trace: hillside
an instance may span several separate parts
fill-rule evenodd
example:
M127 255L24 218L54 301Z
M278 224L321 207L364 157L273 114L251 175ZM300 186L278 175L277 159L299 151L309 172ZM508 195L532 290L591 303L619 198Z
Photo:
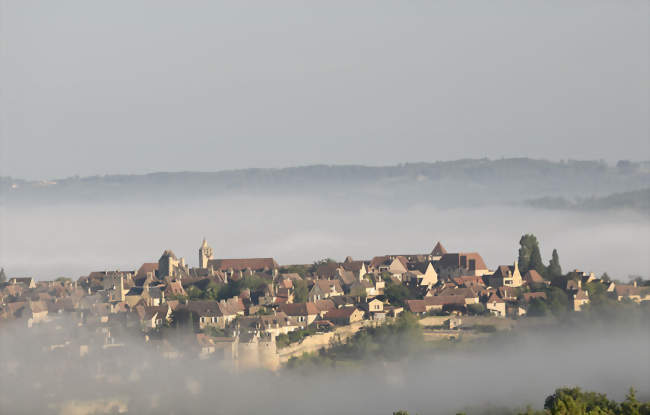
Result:
M614 192L631 191L647 188L650 181L650 170L647 163L628 163L614 167L600 161L576 161L560 162L518 158L514 159L472 159L375 167L356 165L327 166L321 165L275 169L261 169L257 168L208 172L165 172L137 175L112 175L29 181L4 177L0 179L0 192L3 203L50 203L76 201L159 201L174 198L216 198L233 195L310 196L345 199L360 198L370 201L386 201L404 203L422 202L453 206L469 203L511 203L533 198L552 197L559 198L604 196Z

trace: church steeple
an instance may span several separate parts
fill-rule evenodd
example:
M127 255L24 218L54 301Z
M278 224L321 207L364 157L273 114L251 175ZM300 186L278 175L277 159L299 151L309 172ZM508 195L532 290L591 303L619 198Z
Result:
M199 268L207 268L208 264L208 261L213 258L213 252L212 248L208 245L206 240L204 236L200 249L199 247Z

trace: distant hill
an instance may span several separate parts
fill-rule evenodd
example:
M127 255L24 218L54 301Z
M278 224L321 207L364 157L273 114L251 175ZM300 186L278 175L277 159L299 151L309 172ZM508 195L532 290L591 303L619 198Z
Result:
M617 193L602 197L597 197L581 198L572 200L562 197L546 197L528 200L526 204L533 207L549 209L565 209L585 211L600 211L618 209L628 209L646 213L650 215L650 188L642 189L641 190Z
M398 205L405 203L433 203L443 206L458 206L481 203L512 203L530 199L550 197L561 198L605 196L617 191L632 191L647 188L650 182L649 163L620 163L616 166L609 166L601 161L578 161L556 162L523 158L507 159L472 159L427 163L400 164L392 166L374 167L355 165L320 165L274 169L248 169L211 172L166 172L138 175L111 175L87 177L74 177L44 181L29 181L4 177L0 179L0 203L7 204L77 202L167 201L171 199L195 198L218 198L237 195L313 196L322 197L333 203L354 199L388 202Z

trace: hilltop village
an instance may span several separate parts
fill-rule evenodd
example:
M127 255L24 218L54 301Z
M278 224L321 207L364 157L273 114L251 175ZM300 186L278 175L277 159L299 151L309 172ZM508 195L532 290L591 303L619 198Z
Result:
M541 264L537 242L531 234L522 237L519 257L510 264L489 268L478 252L448 252L439 241L429 253L380 255L368 260L358 260L348 257L342 262L326 259L310 264L280 265L272 258L216 259L205 238L198 250L198 267L191 268L170 250L164 251L158 261L144 263L134 271L95 271L76 280L62 278L52 281L37 281L29 277L9 277L0 271L0 331L16 324L42 333L42 350L80 357L124 347L129 337L170 359L186 356L219 360L239 369L260 367L276 369L292 356L326 347L334 340L348 337L365 328L393 320L405 312L421 318L438 316L445 334L450 336L463 325L463 319L481 315L504 320L543 315L558 307L567 312L579 312L590 305L590 293L597 293L614 301L639 303L650 301L650 287L638 283L624 284L576 270L562 274L556 251L548 267Z

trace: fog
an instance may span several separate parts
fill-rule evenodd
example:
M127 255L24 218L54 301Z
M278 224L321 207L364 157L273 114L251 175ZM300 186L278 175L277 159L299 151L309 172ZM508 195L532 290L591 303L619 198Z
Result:
M188 413L233 414L263 413L274 414L389 414L400 408L421 414L447 414L468 406L488 405L517 407L532 404L539 409L547 395L562 386L577 386L606 393L610 398L622 400L629 387L636 387L642 400L650 395L650 331L646 320L644 324L628 327L610 326L606 329L595 326L569 329L563 328L517 332L513 335L495 338L469 350L456 350L405 357L391 363L376 361L369 367L362 366L344 369L325 369L309 374L286 369L278 372L229 372L215 360L199 360L187 357L176 360L165 360L134 339L120 339L127 342L127 347L92 354L82 359L73 356L66 358L63 351L46 354L39 353L41 343L50 345L51 339L34 330L3 327L11 336L0 336L0 367L3 371L0 390L0 413L59 413L61 404L69 400L116 399L128 403L129 413Z
M513 206L489 206L442 209L429 204L369 203L361 198L329 199L326 195L321 198L291 197L234 197L162 203L86 204L81 205L65 204L30 207L0 206L0 266L4 266L9 276L34 276L40 279L51 279L60 276L80 277L94 270L118 269L125 270L137 269L143 262L157 261L164 249L171 249L193 266L197 265L198 248L203 237L208 238L217 258L240 257L274 257L280 264L309 263L326 256L342 261L348 255L358 259L368 259L375 255L429 252L439 239L449 251L479 251L490 268L513 262L517 255L519 237L524 233L534 233L540 241L544 261L548 260L553 248L558 249L563 270L577 268L599 274L606 271L614 278L626 279L629 274L650 275L650 221L644 214L622 211L595 213L540 210Z

